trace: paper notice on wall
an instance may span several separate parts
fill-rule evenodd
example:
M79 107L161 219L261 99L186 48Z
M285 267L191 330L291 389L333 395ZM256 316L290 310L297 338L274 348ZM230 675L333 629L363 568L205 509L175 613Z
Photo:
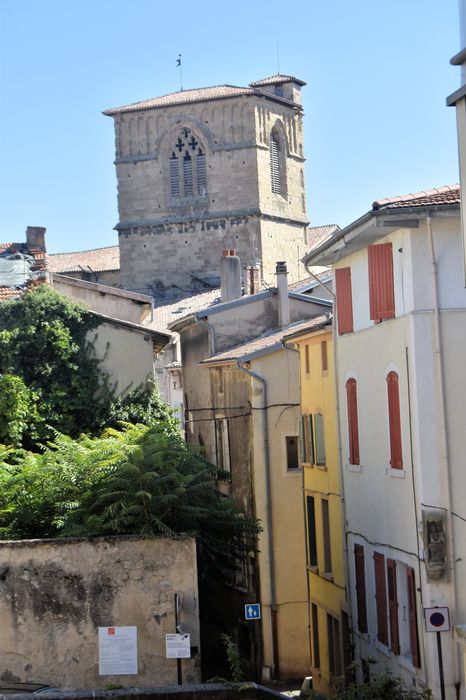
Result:
M133 675L138 673L137 654L137 626L123 626L121 627L99 627L99 675Z
M191 658L190 641L190 634L166 634L166 658Z

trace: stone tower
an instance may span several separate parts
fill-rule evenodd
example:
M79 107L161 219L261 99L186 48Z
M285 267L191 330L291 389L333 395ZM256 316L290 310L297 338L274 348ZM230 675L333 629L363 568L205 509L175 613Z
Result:
M152 293L156 296L171 296L219 285L219 260L224 249L236 249L243 266L259 261L262 281L275 285L275 264L277 260L287 261L291 282L307 275L300 261L307 250L301 88L306 83L294 77L278 75L252 83L247 87L221 86L188 90L105 111L115 122L119 218L118 225L122 286L132 290Z

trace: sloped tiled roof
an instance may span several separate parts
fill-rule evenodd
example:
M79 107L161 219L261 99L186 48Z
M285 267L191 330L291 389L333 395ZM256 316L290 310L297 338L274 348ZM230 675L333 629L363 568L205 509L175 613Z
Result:
M249 87L241 87L229 85L222 85L220 86L215 86L181 91L115 108L111 108L104 111L103 114L109 116L119 113L123 113L148 109L159 108L174 105L205 101L208 100L240 96L246 94L250 94L254 93L254 89Z
M280 85L289 82L294 82L301 86L305 86L307 84L305 82L295 77L281 74L278 74L250 83L250 87L258 87L272 85Z
M221 299L221 289L216 289L203 292L171 302L162 304L154 308L153 313L153 321L147 325L163 329L167 328L169 324L193 313L220 303Z
M314 227L308 227L307 232L309 251L316 247L327 238L334 234L336 232L340 230L340 228L336 223L331 225L327 225Z
M27 255L31 256L35 262L31 268L32 271L44 271L48 269L48 254L39 248L28 248L27 243L0 243L0 256L6 256L18 254Z
M54 254L49 255L49 269L53 272L59 273L87 271L98 272L119 270L120 266L119 245L75 252Z
M303 332L317 328L329 322L330 314L325 314L314 318L294 323L284 329L280 329L261 336L255 339L215 355L207 359L200 363L202 365L208 365L222 363L228 363L240 360L258 354L265 354L279 348L282 342L290 336L302 331Z
M18 297L22 294L23 290L19 288L4 287L0 286L0 302L1 302Z
M311 285L317 283L314 277L308 277L288 285L289 291L294 292L299 292L299 290L307 288ZM317 274L316 277L324 284L332 279L332 273L330 270L326 270Z
M377 200L372 204L372 210L389 209L411 207L417 207L433 205L456 204L460 204L460 188L459 184L453 184L418 192L413 194L408 194Z

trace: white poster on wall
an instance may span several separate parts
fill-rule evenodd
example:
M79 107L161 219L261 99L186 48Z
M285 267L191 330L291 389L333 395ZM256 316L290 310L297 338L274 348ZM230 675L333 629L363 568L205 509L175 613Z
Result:
M99 627L99 675L133 675L138 673L137 652L137 626L122 626L120 627Z
M191 658L190 643L190 634L166 634L166 658L170 659L177 658Z

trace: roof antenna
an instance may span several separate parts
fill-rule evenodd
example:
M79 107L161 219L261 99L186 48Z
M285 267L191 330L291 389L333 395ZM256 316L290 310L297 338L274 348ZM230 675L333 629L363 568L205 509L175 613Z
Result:
M280 75L280 49L278 41L277 44L277 75Z
M182 68L182 56L180 52L178 55L178 57L176 62L176 66L179 67L180 77L180 90L183 91L183 87Z

